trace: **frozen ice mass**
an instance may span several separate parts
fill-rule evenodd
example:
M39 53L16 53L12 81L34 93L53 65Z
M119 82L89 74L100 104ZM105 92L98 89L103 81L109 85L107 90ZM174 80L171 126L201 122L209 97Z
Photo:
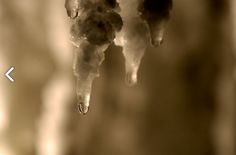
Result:
M137 74L142 59L145 53L147 47L151 45L156 47L161 45L163 42L163 38L166 25L169 19L170 13L172 6L172 0L66 0L65 7L68 15L72 23L71 26L71 40L74 51L74 59L73 68L77 81L76 90L78 105L78 111L85 116L89 110L89 105L92 87L94 79L99 76L99 67L104 60L104 53L111 43L116 43L114 44L123 48L123 53L125 60L126 82L128 86L134 86L137 82Z

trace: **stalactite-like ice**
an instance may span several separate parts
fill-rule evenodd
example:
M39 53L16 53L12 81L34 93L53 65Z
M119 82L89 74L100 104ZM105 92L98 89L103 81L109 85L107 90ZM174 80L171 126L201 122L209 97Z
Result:
M66 0L65 6L67 10L67 14L71 18L73 23L71 29L72 43L74 46L75 55L74 68L74 73L77 78L77 87L78 109L82 114L86 114L89 109L89 104L92 85L94 78L99 76L98 69L104 59L104 52L113 41L118 45L123 47L123 54L125 59L126 79L127 84L131 86L137 83L137 75L142 58L147 47L150 43L155 46L159 46L163 41L163 36L166 23L169 18L169 14L172 4L172 0L118 0L118 2L115 0Z
M172 8L172 0L140 0L140 2L138 8L139 13L141 18L145 21L147 22L149 28L151 40L151 44L154 46L159 46L163 43L163 39L165 28L170 16L170 11Z
M75 53L73 69L77 80L76 92L78 101L78 109L80 113L85 114L88 112L89 108L90 97L92 85L94 78L99 75L98 69L104 59L104 52L113 41L115 37L115 33L121 29L122 25L122 20L120 16L114 10L119 5L113 0L100 0L76 1L76 5L78 5L81 7L74 7L74 5L67 5L74 2L74 0L67 0L66 3L67 8L67 12L72 12L69 10L75 10L72 8L80 8L75 19L69 15L73 19L73 23L71 29L71 40L74 47L74 51Z
M137 83L137 74L142 58L147 47L150 41L153 46L159 46L163 41L163 37L166 24L169 18L169 12L172 6L172 0L128 0L130 1L124 0L118 0L121 8L121 12L120 13L124 23L122 30L116 35L115 44L123 47L123 53L125 58L126 76L126 82L131 86Z
M75 47L75 52L74 63L73 67L74 73L77 78L77 82L76 91L78 103L78 109L82 114L86 114L88 112L89 108L90 97L92 85L94 78L99 76L99 72L98 71L99 67L103 61L104 59L104 52L107 48L109 44L100 45L102 46L96 45L94 45L90 43L86 40L82 40L80 45L79 47Z
M148 45L149 36L148 29L146 22L139 17L138 9L137 11L138 5L137 0L128 0L130 1L123 0L119 0L120 8L121 6L121 11L120 13L122 18L124 22L124 24L121 31L116 35L115 44L123 47L123 52L122 50L125 60L126 78L126 83L130 86L131 86L137 83L137 73L142 59L144 55L144 53Z

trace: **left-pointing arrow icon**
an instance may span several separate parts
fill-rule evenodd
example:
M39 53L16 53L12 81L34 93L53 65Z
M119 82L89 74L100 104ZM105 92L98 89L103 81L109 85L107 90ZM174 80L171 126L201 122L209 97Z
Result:
M6 77L12 82L14 82L14 80L10 75L10 74L14 69L14 67L11 67L5 74Z

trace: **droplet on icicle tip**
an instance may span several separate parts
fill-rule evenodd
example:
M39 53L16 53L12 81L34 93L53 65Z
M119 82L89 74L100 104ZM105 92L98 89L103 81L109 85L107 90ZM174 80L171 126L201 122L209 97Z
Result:
M77 17L78 15L79 5L80 1L79 3L80 0L65 0L65 6L67 13L68 16L73 19Z
M126 75L126 79L125 80L128 86L134 86L137 82L137 74L134 72L127 72Z
M67 10L67 14L71 19L75 19L78 15L78 11L74 10Z
M151 44L156 47L157 47L163 44L164 40L162 37L157 37L156 39L152 38L151 39Z
M79 103L78 105L78 109L80 113L80 114L85 115L89 112L89 106L88 106L83 103Z
M154 26L152 27L150 27L151 39L151 43L152 45L157 47L161 45L164 41L164 32L165 30L164 25L158 24L154 24Z
M78 96L78 110L80 114L85 115L89 112L89 100L90 96L87 96L89 95L90 95L89 93L88 95L84 95L86 96L84 97L81 95Z

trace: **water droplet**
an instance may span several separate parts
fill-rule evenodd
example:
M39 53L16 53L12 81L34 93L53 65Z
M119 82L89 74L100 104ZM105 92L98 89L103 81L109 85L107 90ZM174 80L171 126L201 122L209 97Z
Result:
M137 82L137 73L133 72L127 72L126 75L126 82L128 86L132 86L136 84Z
M77 17L78 16L79 4L79 0L66 0L65 5L66 11L67 9L67 14L69 17L73 19Z
M157 39L153 38L151 38L151 43L154 47L155 45L156 47L161 45L162 43L163 45L164 39L161 37L157 37Z
M78 109L80 113L80 114L85 115L89 112L89 106L86 105L82 102L78 104Z
M70 18L75 19L78 15L78 11L72 10L67 10L67 14Z
M82 114L84 115L88 113L89 109L90 95L91 94L86 93L84 94L79 94L78 97L78 111Z
M147 23L149 24L150 34L151 40L151 44L154 46L160 46L163 42L165 40L163 40L166 24L167 21L163 20L162 20L158 21L152 22L154 21Z

